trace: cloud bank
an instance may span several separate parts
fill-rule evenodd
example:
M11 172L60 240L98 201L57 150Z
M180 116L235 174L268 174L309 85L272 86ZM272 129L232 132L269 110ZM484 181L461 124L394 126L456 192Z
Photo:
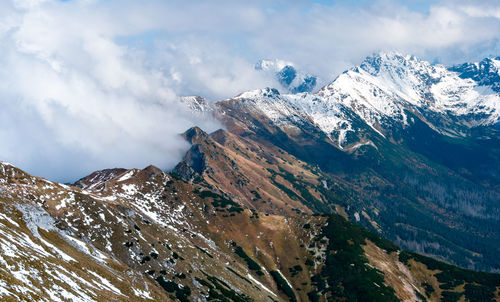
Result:
M152 163L168 170L175 165L189 146L177 135L194 124L211 131L221 127L215 121L194 119L179 106L178 95L199 95L215 100L231 97L245 90L277 85L274 79L253 69L255 62L263 58L290 60L300 69L319 76L326 82L333 80L336 75L376 51L395 50L414 54L429 60L448 64L480 59L485 56L500 55L500 3L493 1L469 2L453 1L379 1L375 2L327 1L209 1L53 0L8 0L0 2L0 160L9 161L32 173L60 181L72 181L94 170L111 167L142 167Z

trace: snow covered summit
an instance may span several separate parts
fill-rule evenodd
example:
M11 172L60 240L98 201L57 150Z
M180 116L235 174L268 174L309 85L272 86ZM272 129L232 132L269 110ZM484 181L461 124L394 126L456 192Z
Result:
M297 70L293 63L277 59L275 60L261 60L255 65L255 69L265 72L272 73L280 84L283 91L293 93L312 92L316 87L318 81L318 77Z
M241 100L248 107L265 115L279 125L297 126L310 122L315 125L342 148L346 142L345 137L350 132L356 132L360 130L359 120L384 137L395 129L404 129L409 127L418 119L439 133L451 136L464 136L470 128L497 124L500 118L500 95L496 92L473 78L441 65L434 65L410 55L405 55L395 52L374 54L366 58L360 65L346 71L316 93L303 93L281 94L274 90L264 89L246 92L234 98ZM262 68L280 68L279 62L271 63L262 61ZM489 83L492 88L499 83L492 76ZM495 60L490 60L490 65L494 67ZM488 71L493 74L491 66Z

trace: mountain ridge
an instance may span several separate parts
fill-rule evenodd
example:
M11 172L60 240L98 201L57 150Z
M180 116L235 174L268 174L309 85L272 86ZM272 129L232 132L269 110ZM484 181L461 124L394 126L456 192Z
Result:
M470 77L466 77L454 71L454 67L448 68L441 65L432 65L413 56L393 52L375 54L366 58L359 66L351 68L340 75L332 82L324 86L316 94L302 93L280 95L277 89L267 88L244 92L233 98L257 101L254 105L255 109L260 111L274 121L292 119L291 123L301 119L309 119L327 135L332 137L342 148L348 132L357 132L353 127L353 115L361 119L375 131L384 136L390 133L394 123L403 128L408 126L412 119L411 115L415 115L435 130L448 136L467 136L471 128L498 124L500 117L500 95L496 93L480 92L476 91L479 86L484 87L485 83L477 83Z
M95 186L88 191L38 178L12 166L1 163L0 220L1 249L12 248L2 255L0 269L0 296L7 299L44 301L70 299L77 301L109 300L114 301L227 300L244 301L320 301L329 298L382 301L442 300L451 295L472 301L480 297L499 300L500 276L462 270L419 255L401 251L391 243L337 215L309 215L300 211L286 216L275 215L248 209L232 210L236 205L201 182L193 183L184 182L153 167L128 170L106 181L105 190ZM36 213L42 213L43 219L29 219ZM36 263L26 258L24 253L36 258ZM12 265L7 270L2 263ZM40 264L45 270L40 276ZM24 272L16 271L18 265ZM91 178L98 184L99 178Z
M0 163L0 297L11 300L144 301L196 300L245 301L455 301L500 301L500 275L470 271L441 261L471 269L499 272L500 212L500 136L494 129L498 125L499 95L493 90L495 79L479 83L473 78L479 71L467 65L461 73L398 53L370 55L360 66L348 70L316 93L281 94L278 89L268 88L244 92L232 98L212 103L201 97L180 97L187 110L205 117L214 116L224 127L209 134L195 125L181 134L191 146L174 170L166 173L154 165L139 169L114 168L94 172L69 186L38 178L7 163Z
M344 73L317 93L283 94L272 87L245 92L233 98L216 102L212 106L228 132L262 145L278 147L272 154L284 153L293 157L292 161L301 161L319 169L326 180L336 183L359 200L351 204L347 217L379 232L407 248L415 249L470 268L499 269L498 264L485 264L495 260L492 254L484 256L500 248L494 241L495 234L490 231L498 222L491 213L499 213L496 201L500 193L500 174L497 168L500 164L500 137L497 130L499 102L470 111L474 106L474 98L461 100L459 95L476 96L478 84L470 79L463 79L456 73L440 65L432 65L413 56L392 53L369 56L362 65L364 69L355 67ZM459 234L469 229L481 238L472 251L469 242L478 241L472 237L463 240ZM352 79L364 79L358 88L349 88L345 94L341 84ZM381 81L372 76L382 74L387 78L396 78L399 84L380 86ZM498 95L489 91L486 97L480 96L478 102L500 99ZM377 105L387 101L388 108L379 111L368 101L374 97ZM403 95L413 94L414 98L408 102L400 91L405 84L408 89ZM424 238L431 239L432 244L416 247L415 242L425 242ZM450 251L459 249L462 256L450 255ZM443 89L451 83L460 84L450 90ZM310 198L315 206L321 205L318 198ZM442 91L451 92L443 97ZM292 194L304 198L296 191ZM390 204L394 198L398 204ZM293 181L288 188L293 190Z

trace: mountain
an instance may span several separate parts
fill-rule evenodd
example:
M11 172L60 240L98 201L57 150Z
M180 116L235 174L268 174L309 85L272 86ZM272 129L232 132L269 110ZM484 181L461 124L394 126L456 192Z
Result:
M440 65L432 65L415 57L396 53L381 53L366 58L360 66L351 69L338 76L333 82L314 94L295 94L282 96L284 107L297 109L308 116L326 135L334 137L341 142L345 133L351 131L353 120L348 113L353 113L374 130L383 135L394 135L391 131L394 127L407 128L414 122L413 115L437 132L450 136L466 136L469 129L498 123L500 116L500 95L492 91L479 91L483 83L467 78ZM247 92L242 95L248 98L259 98L250 96L251 92ZM270 116L272 120L278 116ZM496 81L493 77L490 81ZM282 115L288 115L285 111Z
M313 212L345 212L350 219L370 228L406 248L431 255L468 268L495 271L500 271L500 263L496 255L500 250L498 233L500 189L500 136L498 130L500 96L472 79L464 79L458 73L440 65L432 65L415 57L396 53L382 53L369 56L358 66L346 71L316 93L282 94L276 89L268 88L245 92L231 99L220 101L212 105L217 116L224 124L229 132L243 141L244 148L238 147L241 153L250 153L245 150L258 150L250 158L263 172L254 180L244 177L247 172L229 181L222 181L229 173L221 173L215 177L204 170L199 175L226 193L232 191L244 203L248 204L256 197L248 192L263 185L280 189L285 196L286 203L295 204L297 200ZM228 146L219 146L218 165L227 160L225 169L233 174L242 160L228 155L236 151ZM306 181L299 178L306 166L319 176L317 181ZM194 144L190 152L203 153L199 144ZM326 183L323 194L317 194L322 189L317 183ZM278 171L270 172L267 166L280 167ZM209 152L197 158L214 158ZM284 167L283 162L293 167Z
M246 208L201 179L191 182L186 182L157 168L106 171L107 177L86 177L86 189L54 183L31 175L3 161L0 165L0 235L1 239L0 294L3 300L76 301L191 301L198 300L241 301L322 301L326 298L362 301L406 301L450 299L463 297L470 301L494 299L499 301L500 276L463 270L422 256L401 250L388 241L336 215L311 215L297 209L283 216ZM217 138L220 134L208 135L195 128L184 135L195 143L210 136Z
M261 60L255 65L255 69L264 72L271 73L276 79L282 87L281 88L288 92L293 93L311 92L315 89L318 81L317 77L297 70L293 63L280 60Z
M495 92L500 93L500 56L495 58L486 58L480 62L472 63L466 63L459 65L451 67L450 70L458 73L461 78L467 79L471 79L478 83L480 86L484 86L490 88Z
M500 301L500 275L472 270L500 272L500 207L500 175L499 94L494 88L498 81L478 63L447 68L397 53L381 53L367 57L359 66L349 69L317 92L283 93L273 87L244 92L232 98L212 103L199 96L179 98L185 109L204 120L214 116L225 128L209 133L196 126L181 134L191 146L177 166L168 173L154 166L138 169L113 168L94 172L68 186L43 179L0 161L0 293L1 300L24 301L350 301ZM287 65L272 67L280 62L260 63L268 69L282 71Z
M193 113L209 113L213 111L213 108L207 100L202 97L198 96L184 96L179 99L180 103L184 105L186 109Z
M448 71L443 65L432 65L413 56L405 56L395 53L376 55L369 57L359 66L342 74L331 84L323 88L318 94L326 98L331 98L349 107L370 126L383 133L387 133L386 124L397 122L404 127L412 123L411 117L407 112L412 113L440 133L451 136L464 136L467 129L474 127L493 124L498 122L500 114L500 98L498 94L478 91L479 83L459 77L456 73ZM438 114L441 121L435 119Z

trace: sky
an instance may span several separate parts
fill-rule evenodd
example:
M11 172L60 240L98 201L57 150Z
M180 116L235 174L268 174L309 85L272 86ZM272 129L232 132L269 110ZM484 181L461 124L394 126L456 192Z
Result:
M341 72L360 63L367 55L382 51L396 51L415 55L430 62L450 65L500 55L500 1L423 1L271 0L240 1L204 0L177 1L143 0L0 0L0 160L10 162L32 174L63 182L72 182L96 170L115 167L140 168L153 164L165 170L172 169L190 146L178 135L196 124L209 132L222 127L217 121L191 116L179 105L178 96L199 95L213 101L229 98L247 90L277 85L275 79L253 68L259 59L279 59L289 61L302 71L319 76L323 84L330 82Z

